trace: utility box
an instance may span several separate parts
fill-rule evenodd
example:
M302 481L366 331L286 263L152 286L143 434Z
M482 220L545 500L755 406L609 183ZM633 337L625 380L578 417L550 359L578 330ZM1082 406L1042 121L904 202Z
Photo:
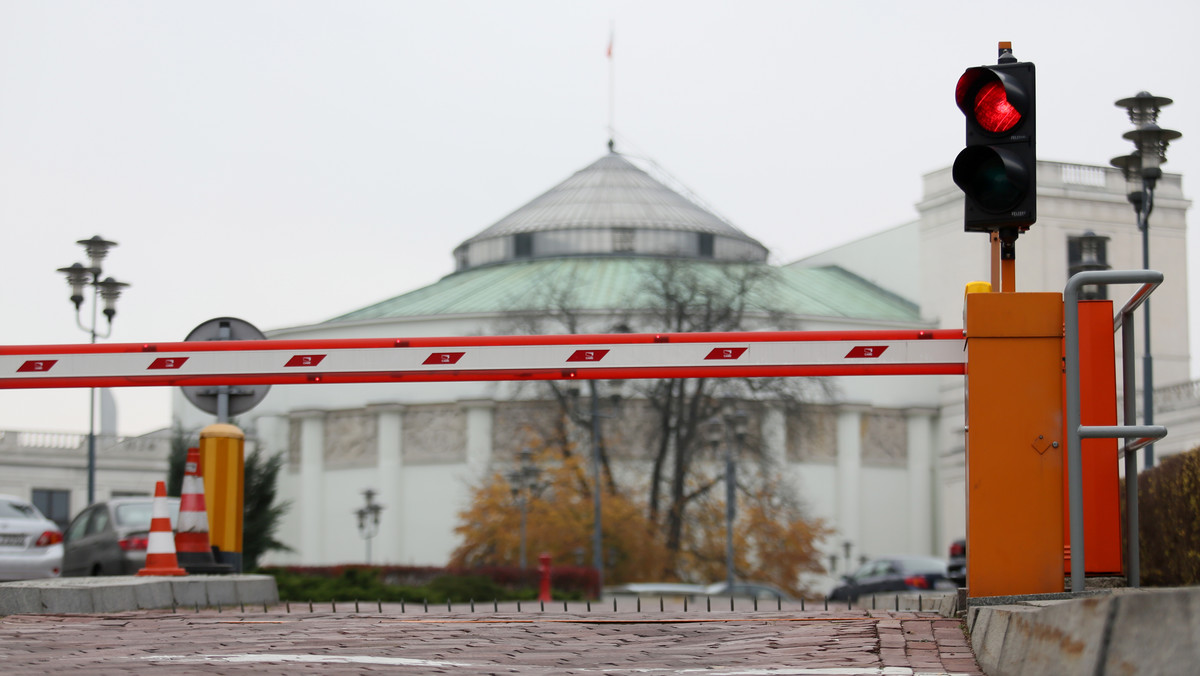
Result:
M1063 592L1064 497L1065 458L1063 354L1064 319L1061 293L990 293L967 293L965 300L967 423L966 446L968 595L975 597Z

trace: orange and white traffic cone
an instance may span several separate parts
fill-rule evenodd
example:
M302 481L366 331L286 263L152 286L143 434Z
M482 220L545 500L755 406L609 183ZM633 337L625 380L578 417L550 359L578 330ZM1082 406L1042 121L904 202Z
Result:
M216 562L211 546L203 480L199 468L199 448L188 448L182 487L179 517L174 540L178 563L190 573L199 574L227 574L232 572L232 567L227 564L220 564Z
M143 576L187 576L187 572L178 566L172 533L166 493L165 482L157 481L152 508L152 516L145 565L136 575Z

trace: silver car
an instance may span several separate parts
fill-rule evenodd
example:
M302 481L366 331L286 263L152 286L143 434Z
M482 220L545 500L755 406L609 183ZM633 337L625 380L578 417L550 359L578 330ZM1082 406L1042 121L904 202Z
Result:
M68 527L65 536L63 559L63 576L133 575L144 567L153 507L153 497L130 497L113 499L92 505L77 515ZM178 522L179 498L167 498L172 525Z
M60 577L64 552L62 534L57 525L48 519L30 502L10 495L0 495L0 581Z

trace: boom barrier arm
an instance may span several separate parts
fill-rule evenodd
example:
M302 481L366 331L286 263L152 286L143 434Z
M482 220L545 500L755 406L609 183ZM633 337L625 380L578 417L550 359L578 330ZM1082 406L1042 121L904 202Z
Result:
M961 374L965 373L965 342L962 329L866 331L673 333L296 340L205 341L197 342L0 346L0 389L390 382L808 376Z

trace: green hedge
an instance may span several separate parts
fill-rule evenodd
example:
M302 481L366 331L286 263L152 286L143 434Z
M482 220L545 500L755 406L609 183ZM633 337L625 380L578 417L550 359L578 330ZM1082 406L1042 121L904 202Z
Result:
M369 566L345 565L324 567L265 567L258 572L275 576L281 599L296 601L334 601L377 600L386 602L435 603L504 600L533 600L537 598L539 578L536 571L502 567L462 570L431 567ZM581 600L594 583L590 569L561 568L552 570L552 597L557 600Z
M1188 452L1163 458L1158 466L1138 475L1138 487L1140 563L1142 583L1148 586L1183 586L1200 584L1200 447Z

